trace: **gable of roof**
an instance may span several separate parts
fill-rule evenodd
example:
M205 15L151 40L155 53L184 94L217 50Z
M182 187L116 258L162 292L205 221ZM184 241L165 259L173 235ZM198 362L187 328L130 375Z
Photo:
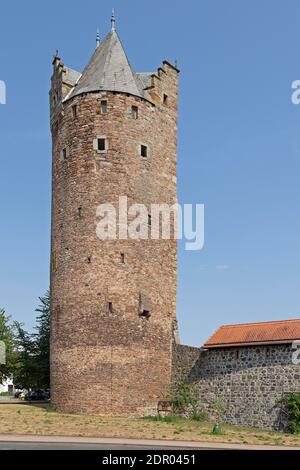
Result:
M81 73L74 70L68 67L64 67L63 72L64 72L63 81L65 83L73 87L78 81L81 75Z
M229 325L222 326L217 330L213 334L202 347L206 348L234 347L243 346L260 345L283 344L288 344L300 339L300 319L295 319L293 320L289 320L253 323Z

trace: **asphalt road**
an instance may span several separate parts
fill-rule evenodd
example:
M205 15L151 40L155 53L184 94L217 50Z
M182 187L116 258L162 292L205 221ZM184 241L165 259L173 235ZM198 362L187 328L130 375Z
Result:
M111 438L64 436L49 436L6 434L0 435L0 451L3 450L122 450L126 451L135 450L163 450L168 451L177 450L181 451L188 450L288 450L300 450L300 447L286 446L262 445L234 444L236 443L178 441L174 440L159 440Z
M181 447L169 447L147 446L111 444L77 443L56 443L48 442L50 443L40 442L11 442L8 441L4 442L0 442L0 451L5 450L183 450L187 448ZM206 449L204 446L201 450ZM193 450L190 447L189 450ZM195 448L194 450L199 450Z

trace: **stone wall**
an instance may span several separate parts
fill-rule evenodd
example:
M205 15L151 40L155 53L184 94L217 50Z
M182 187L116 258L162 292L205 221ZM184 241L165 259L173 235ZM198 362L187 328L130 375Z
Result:
M184 372L187 381L196 383L200 392L199 411L206 411L210 417L214 417L216 401L222 403L224 410L222 420L228 423L263 428L286 429L286 416L282 406L278 401L286 394L293 392L300 392L300 365L292 364L292 345L274 345L272 346L263 346L232 348L226 348L210 350L198 350L198 358L194 360L197 353L190 348L178 346L179 352L174 354L173 373L174 380ZM191 366L190 371L186 374L188 362Z
M134 203L143 203L150 212L152 203L176 204L176 155L177 131L178 71L165 62L154 82L151 91L151 101L128 94L115 92L99 92L83 94L57 104L51 115L53 147L52 209L51 330L51 397L53 407L64 411L118 415L143 415L157 412L158 402L166 396L171 381L172 331L176 315L177 240L144 240L122 239L102 241L97 237L96 226L100 219L96 217L96 208L103 203L111 203L118 210L120 196L128 196L128 208ZM146 298L151 307L151 316L140 316L140 298ZM93 143L99 136L107 138L107 152L99 153ZM52 87L61 86L60 69L54 71ZM148 158L142 158L140 154L141 143L148 146ZM101 100L107 101L107 113L101 113ZM138 120L132 117L132 106L138 107ZM163 93L168 95L167 104L163 100Z
M173 383L181 381L185 381L190 379L191 372L198 360L201 349L196 347L178 344L173 344L173 354L172 375L172 379Z

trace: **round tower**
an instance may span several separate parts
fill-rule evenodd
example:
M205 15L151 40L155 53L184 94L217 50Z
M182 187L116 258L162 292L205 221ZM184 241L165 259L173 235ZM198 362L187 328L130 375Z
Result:
M156 73L135 73L129 63L117 33L113 18L112 30L102 43L97 35L97 48L82 74L64 66L58 54L54 58L50 98L53 151L52 196L51 297L51 399L54 407L62 411L120 415L143 415L157 412L158 401L166 397L171 379L172 344L176 322L177 239L151 239L151 204L176 204L176 153L177 131L178 69L165 60ZM129 208L134 204L143 204L149 212L148 221L149 239L135 239L120 236L119 230L123 223L119 217L120 201ZM116 239L100 240L97 228L101 219L98 208L102 204L109 204L117 210ZM132 217L129 209L128 220L129 225Z

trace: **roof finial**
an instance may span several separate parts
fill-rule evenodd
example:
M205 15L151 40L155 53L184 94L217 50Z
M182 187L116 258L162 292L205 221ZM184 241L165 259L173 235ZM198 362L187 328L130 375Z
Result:
M96 48L98 48L100 44L100 37L99 28L97 28L96 41Z
M116 24L115 17L115 12L113 7L112 11L111 22L111 31L114 32L116 31L115 24Z
M55 55L54 53L52 64L54 65L54 69L55 68L59 66L63 66L62 62L61 61L60 55L58 50L56 50Z

